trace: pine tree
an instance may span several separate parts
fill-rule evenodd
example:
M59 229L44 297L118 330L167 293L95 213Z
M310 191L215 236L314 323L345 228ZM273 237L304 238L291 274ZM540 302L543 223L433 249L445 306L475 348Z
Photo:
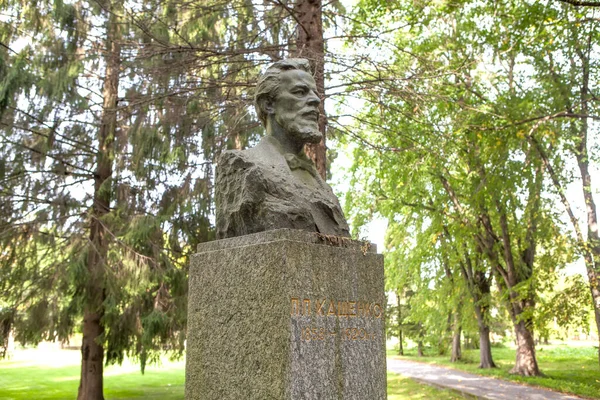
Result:
M295 3L293 11L296 16L297 22L297 40L295 44L294 56L306 58L310 61L321 102L319 106L320 110L320 115L318 123L319 129L323 136L321 142L317 144L310 144L306 146L306 153L314 162L322 178L326 180L327 172L326 139L327 131L327 118L325 112L325 48L323 26L323 6L321 0L300 0Z
M2 143L0 150L0 171L2 202L0 209L0 240L4 249L0 257L0 340L12 329L22 344L56 339L65 341L82 325L83 335L80 399L102 399L102 365L122 362L126 355L139 359L142 370L166 349L181 356L185 337L187 259L198 243L213 239L212 162L223 148L244 148L256 140L262 130L252 108L252 89L262 66L287 54L294 23L285 6L241 1L225 2L144 1L132 8L119 2L106 0L101 2L38 2L36 8L19 1L4 4L3 12L12 16L2 28L2 53L0 99Z

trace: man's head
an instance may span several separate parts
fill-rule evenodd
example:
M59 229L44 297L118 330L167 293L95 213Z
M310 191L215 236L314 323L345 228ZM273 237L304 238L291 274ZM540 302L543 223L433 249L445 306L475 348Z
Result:
M268 128L268 124L277 124L295 141L306 143L317 143L323 138L318 128L319 108L320 101L318 96L315 82L310 72L310 66L307 59L288 59L277 62L270 66L260 78L257 85L255 103L258 115L264 126Z

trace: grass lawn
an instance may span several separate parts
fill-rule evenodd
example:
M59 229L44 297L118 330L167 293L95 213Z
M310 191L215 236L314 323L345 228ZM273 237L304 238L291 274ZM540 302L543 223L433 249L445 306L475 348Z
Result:
M15 352L14 357L6 360L0 360L0 399L7 400L19 399L54 400L76 399L79 382L80 366L80 352L75 350L24 350ZM184 362L165 362L160 366L149 366L143 376L140 372L139 366L126 361L120 366L110 366L105 368L104 379L105 399L162 399L166 400L183 399L184 385Z
M541 387L549 388L554 390L578 395L594 399L600 399L600 369L598 365L597 350L590 344L582 346L558 345L537 346L537 359L544 377L523 377L509 374L508 371L514 366L515 356L515 349L508 347L495 347L491 349L495 363L500 368L488 370L478 369L479 359L479 350L469 350L463 351L463 361L456 363L449 363L449 356L436 356L425 353L425 357L420 358L416 356L416 349L412 348L405 352L406 356L398 358L435 364L443 365L481 375L490 376ZM388 356L394 356L396 352L388 350Z
M409 378L396 374L388 373L387 379L388 385L388 400L419 399L428 400L432 399L441 400L453 400L469 398L450 390L442 390L418 382Z
M73 350L17 350L12 358L0 361L0 400L63 400L76 398L80 371L79 366L80 352ZM122 366L110 366L105 369L104 378L105 396L106 400L131 399L182 400L184 396L184 361L172 362L167 361L158 366L153 365L148 367L144 375L140 374L138 365L126 361ZM388 400L422 399L451 400L464 398L454 392L434 388L396 374L388 374Z

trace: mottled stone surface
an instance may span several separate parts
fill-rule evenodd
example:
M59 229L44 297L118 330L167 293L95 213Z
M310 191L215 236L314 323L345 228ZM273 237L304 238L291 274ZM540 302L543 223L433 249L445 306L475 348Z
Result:
M344 237L330 236L308 231L291 229L278 229L231 238L201 243L197 247L197 253L201 253L250 245L280 240L289 240L299 242L318 244L351 249L364 252L374 253L378 252L375 244L367 242L354 240Z
M271 399L281 400L314 399L375 400L386 399L386 372L384 322L385 301L382 257L359 242L344 241L344 247L334 240L325 241L315 234L290 230L280 230L214 242L200 247L200 252L193 257L190 271L186 379L186 400Z

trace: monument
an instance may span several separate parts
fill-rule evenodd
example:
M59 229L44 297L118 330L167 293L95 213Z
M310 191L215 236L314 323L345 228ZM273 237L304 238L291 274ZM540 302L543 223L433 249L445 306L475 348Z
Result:
M307 59L291 59L274 63L258 81L255 99L257 112L266 129L266 135L255 148L244 151L226 151L220 156L216 180L217 226L217 238L225 238L280 228L301 229L349 238L349 230L338 201L331 189L321 178L312 162L305 154L303 148L306 143L317 143L323 138L318 128L319 108L320 101Z
M384 313L385 307L383 260L373 245L349 239L348 227L337 199L330 188L321 178L303 149L305 144L317 142L322 138L317 126L319 99L307 59L287 59L271 65L258 82L256 93L257 112L266 129L266 135L256 147L243 151L226 151L219 158L216 175L217 241L201 244L191 262L189 286L185 396L187 400L268 399L286 400L307 399L386 400L386 379Z

